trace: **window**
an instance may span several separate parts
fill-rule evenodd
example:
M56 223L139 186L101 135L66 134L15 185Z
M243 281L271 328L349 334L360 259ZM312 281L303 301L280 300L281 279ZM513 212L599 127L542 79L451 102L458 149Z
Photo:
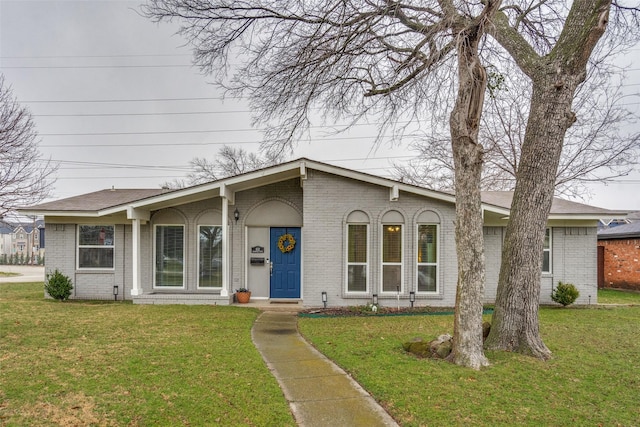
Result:
M422 293L433 293L437 292L438 274L438 228L436 224L418 224L417 274L418 282L417 292Z
M368 224L347 224L347 292L368 292Z
M183 287L184 267L184 225L156 225L155 230L155 287Z
M114 225L78 225L78 269L114 269Z
M402 259L402 224L384 224L382 232L382 292L402 292L402 276L403 272Z
M222 288L222 226L213 226L201 225L199 228L199 257L198 288Z
M545 234L543 249L542 272L545 273L551 273L551 229L547 227Z

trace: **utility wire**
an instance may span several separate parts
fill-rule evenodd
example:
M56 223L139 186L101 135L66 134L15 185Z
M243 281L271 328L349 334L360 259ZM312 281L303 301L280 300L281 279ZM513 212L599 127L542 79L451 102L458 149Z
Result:
M206 142L182 142L160 143L129 143L107 144L92 144L90 145L85 143L73 144L40 144L40 147L53 148L71 148L75 147L90 148L126 147L144 147L177 146L196 146L219 145L236 145L259 144L263 141L222 141L214 142L208 141ZM303 142L317 142L330 141L353 140L375 140L375 136L355 136L353 137L316 138L300 141Z
M136 116L154 116L177 115L224 114L237 114L252 113L252 110L228 110L226 111L204 111L182 112L165 112L143 113L103 113L87 114L83 113L79 114L32 114L32 117L118 117L125 116L123 117Z

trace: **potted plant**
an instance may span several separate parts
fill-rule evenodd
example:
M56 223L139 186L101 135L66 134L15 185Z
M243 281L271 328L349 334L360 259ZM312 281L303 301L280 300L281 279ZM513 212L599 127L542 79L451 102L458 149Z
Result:
M248 303L250 299L251 293L248 288L240 288L236 290L236 299L238 303Z

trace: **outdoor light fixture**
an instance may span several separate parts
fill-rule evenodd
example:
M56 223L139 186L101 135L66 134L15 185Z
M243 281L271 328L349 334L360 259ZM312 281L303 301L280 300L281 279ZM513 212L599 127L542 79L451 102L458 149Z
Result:
M117 301L117 298L119 290L118 285L114 285L113 288L114 301Z
M411 308L415 307L414 306L415 298L415 291L410 291L409 294L409 299L411 304Z
M236 208L234 212L234 218L236 222L237 223L239 219L240 215L240 214L237 208Z
M322 291L321 296L324 307L325 309L327 306L327 293L326 291Z
M372 297L373 301L372 303L373 305L377 305L378 303L378 296L377 294L373 294Z

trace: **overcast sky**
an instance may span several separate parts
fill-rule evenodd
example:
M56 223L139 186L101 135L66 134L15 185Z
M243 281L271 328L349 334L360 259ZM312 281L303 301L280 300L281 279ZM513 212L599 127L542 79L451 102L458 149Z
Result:
M139 1L62 1L0 0L0 70L20 102L31 110L40 134L42 154L60 163L54 198L62 198L107 188L157 188L161 183L185 176L189 170L188 162L195 157L212 158L223 144L239 145L249 151L256 151L262 134L251 126L251 114L241 100L224 99L191 64L191 55L183 40L173 34L176 28L166 24L157 25L138 15ZM407 160L411 154L401 147L382 146L372 152L373 130L360 130L349 135L317 137L297 145L293 158L304 157L387 177L391 174L391 162ZM595 195L588 203L606 208L640 210L640 171L613 184L594 184ZM640 108L640 97L634 95L631 102Z

